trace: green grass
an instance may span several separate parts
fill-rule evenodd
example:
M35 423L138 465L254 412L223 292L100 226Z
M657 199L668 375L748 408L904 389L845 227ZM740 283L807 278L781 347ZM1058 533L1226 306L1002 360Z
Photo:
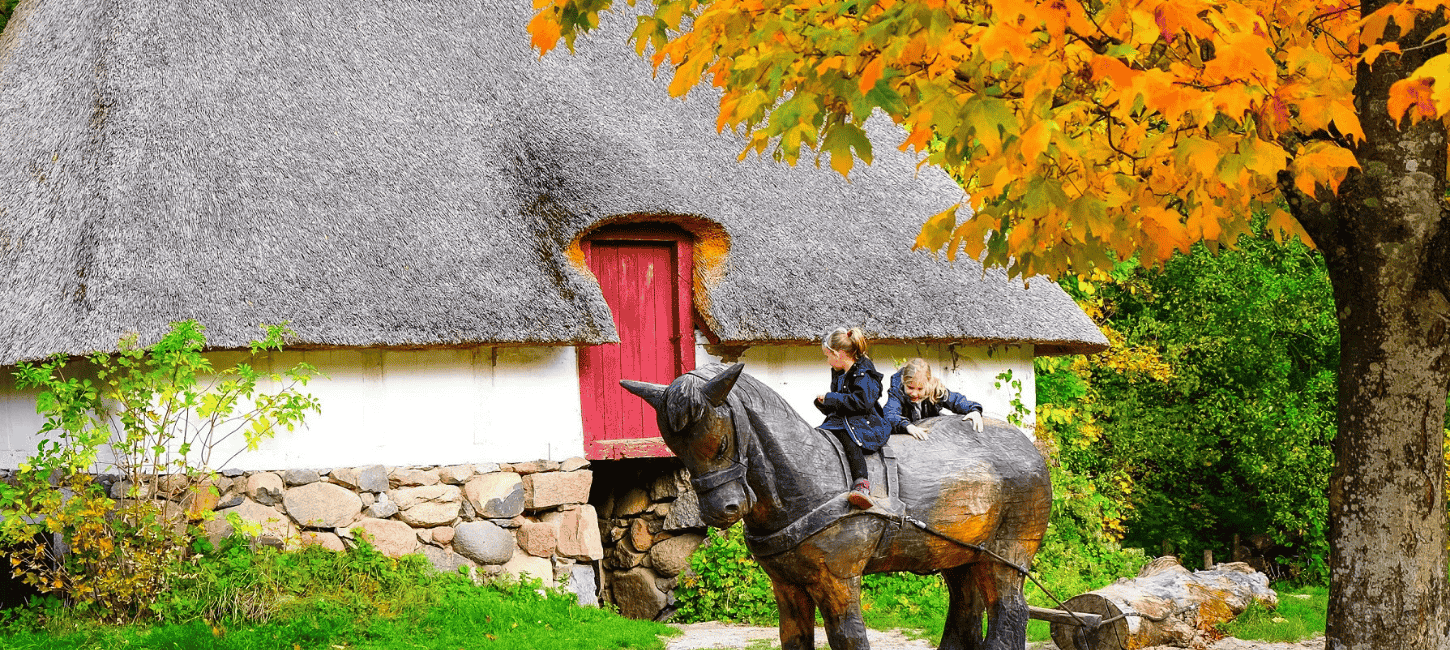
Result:
M1218 626L1227 635L1242 639L1276 642L1292 642L1323 635L1326 630L1328 590L1322 587L1292 587L1278 583L1275 587L1279 597L1278 607L1271 611L1255 603L1235 620Z
M102 622L116 614L85 607L66 608L55 598L35 599L30 605L0 614L0 648L7 650L445 650L486 647L492 650L531 650L538 647L565 650L661 649L660 636L679 632L659 623L626 619L611 610L579 606L571 592L539 589L539 583L502 580L478 585L460 574L437 574L422 556L389 559L366 545L345 554L314 547L287 554L264 548L256 551L234 541L203 552L176 571L172 587L155 604L147 622L120 625Z

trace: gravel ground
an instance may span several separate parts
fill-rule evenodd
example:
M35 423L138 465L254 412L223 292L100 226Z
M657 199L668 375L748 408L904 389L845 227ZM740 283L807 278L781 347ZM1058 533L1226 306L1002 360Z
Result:
M684 634L666 639L666 650L692 650L770 648L779 646L778 628L723 624L713 622L688 624L672 624ZM1274 643L1225 638L1207 646L1208 650L1323 650L1323 641L1321 637L1297 643ZM935 647L928 641L911 639L896 630L887 632L872 630L868 632L871 650L931 650ZM1026 650L1056 650L1056 646L1050 642L1027 644ZM816 648L828 648L824 629L816 628ZM1165 646L1143 650L1169 650Z

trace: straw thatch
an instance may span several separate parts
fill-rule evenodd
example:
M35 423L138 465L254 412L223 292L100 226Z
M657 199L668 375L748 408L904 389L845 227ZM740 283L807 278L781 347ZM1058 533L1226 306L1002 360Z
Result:
M1034 343L1044 352L1100 349L1104 337L1058 288L1043 280L1024 286L968 262L953 266L908 249L922 220L963 197L953 181L890 146L899 131L887 122L875 125L877 163L844 180L830 170L750 158L738 164L739 139L715 133L713 100L708 94L675 101L622 41L631 20L615 19L571 56L563 52L539 59L527 43L528 1L186 0L24 0L0 44L0 363L108 348L127 330L155 338L172 319L197 318L219 347L241 346L263 322L289 321L304 345L399 346L598 343L617 338L597 285L567 255L571 242L603 221L629 214L688 215L723 226L731 245L718 275L703 279L698 300L706 324L724 342L809 340L830 324L860 324L880 338Z

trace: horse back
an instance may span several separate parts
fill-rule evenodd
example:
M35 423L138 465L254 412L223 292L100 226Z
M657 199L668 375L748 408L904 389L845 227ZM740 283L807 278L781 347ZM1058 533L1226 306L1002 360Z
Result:
M1045 533L1051 502L1051 487L1046 463L1032 441L1016 428L1004 422L988 419L981 433L959 417L947 416L922 421L921 425L930 431L926 441L899 434L889 441L896 453L899 479L897 494L908 514L953 538L1012 557L1014 562L1029 564ZM979 560L979 553L911 526L904 526L880 547L867 572L905 570L928 572Z

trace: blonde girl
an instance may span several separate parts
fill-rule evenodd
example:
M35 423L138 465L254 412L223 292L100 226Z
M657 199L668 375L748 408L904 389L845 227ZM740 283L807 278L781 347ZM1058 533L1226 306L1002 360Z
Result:
M940 415L943 409L962 416L963 420L972 421L976 431L983 431L981 405L945 388L939 380L933 376L930 365L922 358L913 358L892 377L890 390L884 412L885 419L891 425L892 433L909 434L918 439L926 439L927 431L914 423L923 419Z

